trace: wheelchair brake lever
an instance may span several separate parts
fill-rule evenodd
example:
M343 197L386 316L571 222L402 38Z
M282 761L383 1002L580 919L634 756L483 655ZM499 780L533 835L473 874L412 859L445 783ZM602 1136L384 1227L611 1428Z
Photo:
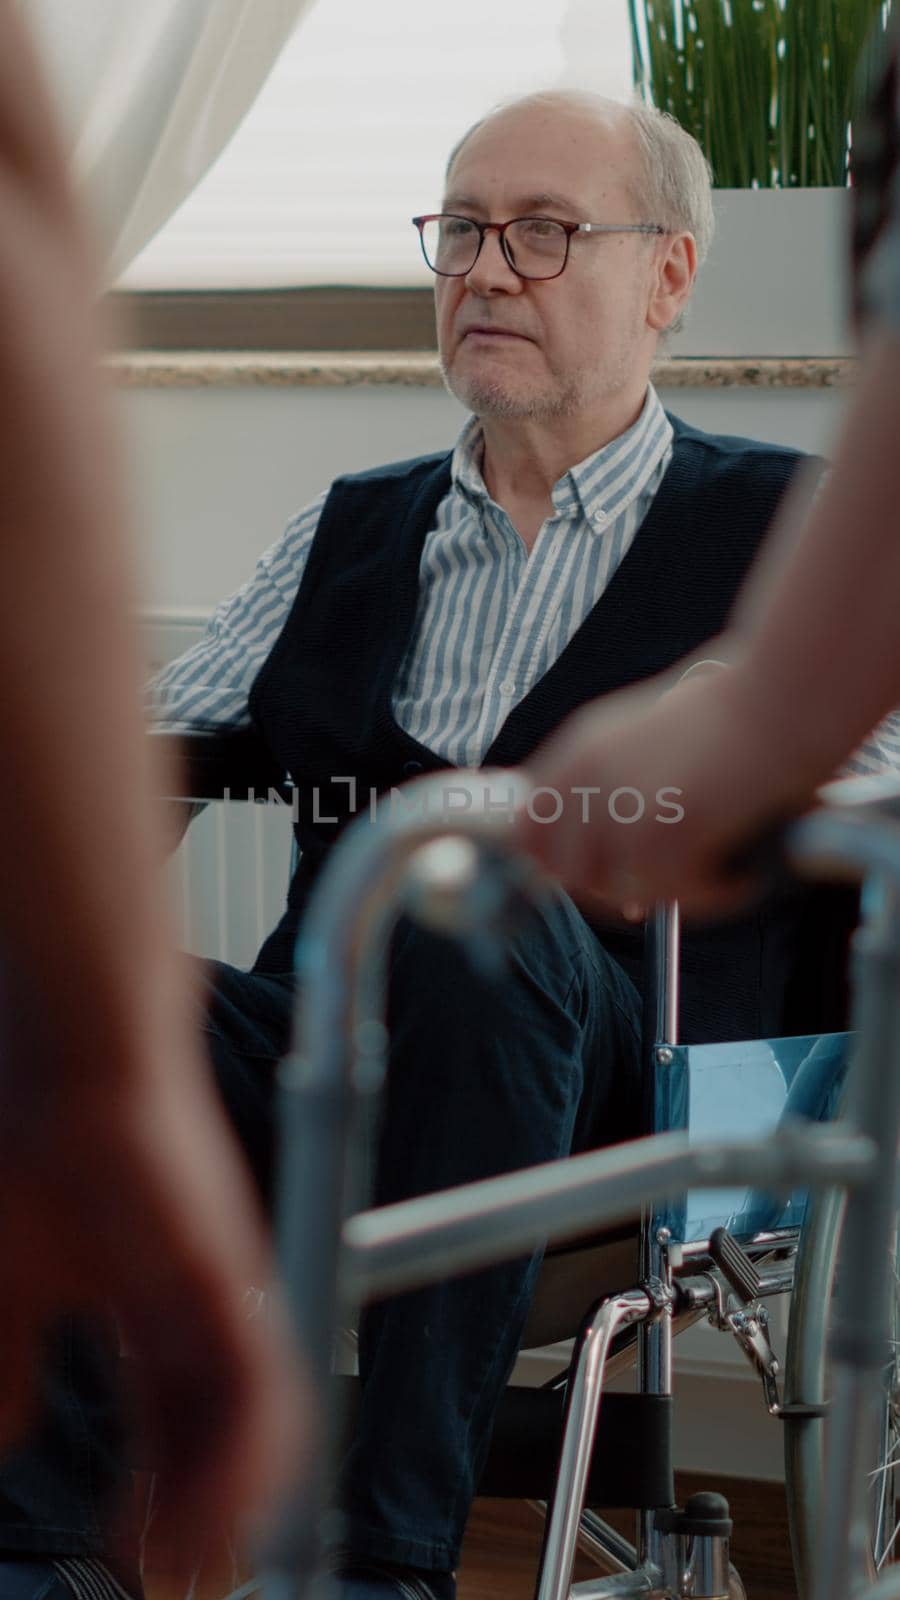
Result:
M726 1281L739 1305L729 1304L727 1297L717 1297L717 1320L720 1328L729 1330L762 1380L766 1406L771 1415L779 1415L781 1407L777 1381L780 1367L769 1336L768 1314L764 1306L759 1303L762 1282L751 1259L724 1226L720 1227L710 1236L710 1255L715 1265Z
M771 1415L778 1416L782 1410L777 1379L781 1368L771 1342L768 1329L768 1314L762 1306L757 1306L754 1311L736 1310L728 1313L725 1321L740 1347L762 1380L766 1406Z
M761 1292L762 1282L753 1263L737 1241L728 1231L725 1226L714 1229L710 1237L710 1255L715 1263L744 1305L748 1305L758 1298Z

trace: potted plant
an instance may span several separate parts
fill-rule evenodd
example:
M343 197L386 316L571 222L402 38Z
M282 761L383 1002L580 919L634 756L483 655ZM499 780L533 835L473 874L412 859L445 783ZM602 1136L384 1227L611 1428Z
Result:
M716 191L717 232L694 307L670 347L671 354L718 356L835 356L851 348L847 325L844 264L853 119L873 71L890 4L879 0L629 0L636 80L644 99L670 113L698 139L711 164Z

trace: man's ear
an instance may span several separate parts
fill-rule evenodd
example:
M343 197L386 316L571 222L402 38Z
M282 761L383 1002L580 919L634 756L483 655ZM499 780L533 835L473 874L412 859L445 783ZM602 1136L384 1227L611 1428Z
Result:
M648 326L661 333L671 326L684 308L690 296L697 270L697 251L694 236L688 232L663 237L657 249L655 268L647 314Z

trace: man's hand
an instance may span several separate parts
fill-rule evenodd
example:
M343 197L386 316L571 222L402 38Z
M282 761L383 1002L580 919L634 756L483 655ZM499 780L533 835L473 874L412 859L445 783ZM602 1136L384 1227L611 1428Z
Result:
M744 688L742 667L691 677L677 687L656 683L615 694L576 713L536 755L527 769L535 784L557 792L563 807L557 821L542 823L523 817L519 827L521 843L583 903L598 899L633 916L657 901L677 898L688 913L710 918L732 912L758 888L750 876L728 865L769 826L799 810L808 794L780 761L773 729L767 727ZM560 802L551 794L533 807L550 817Z

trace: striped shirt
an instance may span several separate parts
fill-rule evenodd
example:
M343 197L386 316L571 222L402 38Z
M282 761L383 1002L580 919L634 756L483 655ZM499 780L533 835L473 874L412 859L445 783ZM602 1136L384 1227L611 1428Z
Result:
M131 1594L99 1559L87 1557L50 1558L50 1563L71 1592L74 1600L135 1600Z
M552 509L529 552L505 511L490 497L481 473L483 438L479 420L470 418L453 451L450 488L440 502L421 554L417 619L393 689L393 713L400 727L452 765L478 766L512 710L548 671L606 590L646 515L672 457L672 428L651 385L639 418L627 431L566 472L551 489ZM324 493L292 520L282 539L261 556L253 579L217 608L202 639L154 678L148 692L150 715L176 730L221 730L248 726L250 688L289 618L326 498ZM871 772L900 767L900 715L889 719L847 765L846 771Z

